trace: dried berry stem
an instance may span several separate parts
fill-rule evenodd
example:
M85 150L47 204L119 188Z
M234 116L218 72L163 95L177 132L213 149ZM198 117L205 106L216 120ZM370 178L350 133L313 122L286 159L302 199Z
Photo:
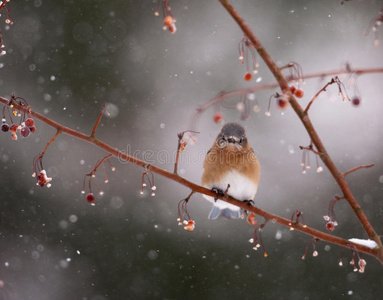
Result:
M105 161L111 157L112 157L112 154L110 154L106 156L100 160L99 160L91 173L95 173L99 167L103 164L104 164Z

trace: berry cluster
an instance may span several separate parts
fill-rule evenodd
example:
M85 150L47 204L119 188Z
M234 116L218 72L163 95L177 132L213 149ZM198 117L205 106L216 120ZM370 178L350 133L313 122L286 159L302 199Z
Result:
M145 180L145 176L149 184L151 191L151 196L155 196L156 187L154 184L154 177L153 173L145 168L142 175L142 187L140 193L142 196L144 193L144 187L148 186ZM149 175L150 173L151 177Z
M178 206L178 216L177 221L179 226L184 225L184 230L189 231L193 231L195 228L195 221L191 219L191 217L187 209L187 205L190 198L194 192L191 192L188 197L179 201Z
M163 28L164 30L168 29L170 33L174 34L176 31L175 21L177 21L171 16L169 15L164 18L164 24Z
M7 125L5 117L2 120L1 130L4 132L8 132L9 130L12 134L12 138L13 140L17 140L17 131L20 130L20 134L24 137L29 137L30 133L34 133L36 131L36 127L34 124L34 120L31 118L27 118L24 123L22 121L20 125L13 123L11 125Z
M36 132L36 127L33 120L30 115L31 110L26 101L22 98L11 95L11 99L9 101L8 105L4 105L2 113L2 119L1 132L11 132L13 140L17 140L17 131L20 131L21 136L28 137L32 133ZM22 113L15 108L15 105L27 108L27 113L24 112ZM15 117L20 117L19 125L12 119ZM10 121L11 125L7 124L6 113Z
M253 43L245 36L239 43L238 45L239 55L239 59L246 67L246 72L244 75L244 80L249 81L251 80L253 76L252 74L256 74L258 72L257 69L259 65L256 56L256 50Z
M40 171L38 175L37 173L37 181L39 182L35 183L41 187L42 187L46 184L48 188L52 185L48 182L52 181L52 178L48 177L47 176L46 171L44 169Z
M334 231L335 227L338 226L338 222L336 221L336 217L334 211L334 207L336 203L337 202L342 199L344 199L344 197L335 196L330 202L329 205L328 210L328 214L324 216L323 217L326 222L326 229L331 232Z
M306 174L307 169L311 169L310 160L310 152L314 153L315 154L316 166L316 171L317 173L321 173L323 170L324 169L320 166L319 165L318 155L319 155L318 151L315 150L312 141L309 142L311 143L307 146L299 146L299 148L303 151L302 154L302 160L301 164L302 168L302 174Z
M276 99L277 104L280 109L286 109L288 106L288 96L285 94L281 95L278 93L274 93L276 94L271 95L269 99L269 102L268 109L265 113L266 116L271 116L270 110L271 108L271 100L272 98ZM302 89L298 87L298 89L295 85L291 85L290 88L291 93L297 97L297 98L301 98L304 96L304 92L303 89Z
M185 225L184 228L186 231L193 231L195 228L195 221L191 220L188 221L184 220L183 223Z
M365 272L365 268L367 264L367 262L362 258L362 254L357 251L358 250L352 250L352 258L349 263L349 264L353 266L353 271L355 272L360 271L358 272L363 273ZM343 249L342 251L340 260L338 264L342 267L343 265ZM356 265L356 260L358 260L358 262ZM358 266L358 267L356 266L357 264ZM358 268L359 266L359 270Z
M46 172L43 166L42 162L44 154L44 152L41 154L40 154L34 158L33 163L33 172L32 177L36 177L37 178L37 182L36 185L43 187L46 185L48 188L52 186L51 185L52 178L48 177Z
M13 22L10 18L9 8L9 4L10 0L3 0L0 5L0 12L4 7L7 11L7 17L5 21L6 24L11 25L13 24ZM5 55L6 53L5 49L4 51L5 46L4 46L2 37L2 33L0 31L0 55ZM1 17L1 13L0 15Z
M164 19L163 24L163 29L166 30L166 29L170 31L169 32L173 34L176 32L176 28L175 23L176 21L174 17L172 16L171 12L171 8L169 4L169 0L160 0L158 9L154 12L155 16L159 16L160 15L159 11L162 10L163 18Z
M99 191L99 195L102 196L104 193L101 189L99 185L92 179L96 177L96 172L100 166L103 166L105 178L105 183L109 182L106 171L105 162L107 162L110 166L112 171L115 171L115 167L110 163L109 158L113 156L110 154L97 161L96 165L92 171L84 176L83 184L83 188L81 192L83 194L85 194L86 182L86 177L88 177L88 187L89 191L85 198L87 202L92 203L90 204L95 205L94 203L95 197L92 191L92 184L96 186L96 187Z
M290 86L290 90L293 95L298 98L303 98L304 94L304 92L302 88L300 88L300 84L305 82L304 81L303 72L301 67L298 63L294 62L291 62L286 65L282 67L281 66L281 70L288 70L290 74L286 79L295 83ZM285 108L287 105L287 101L284 99L281 99L286 101L278 101L278 106L281 108Z
M255 219L255 214L251 213L250 213L248 217L248 222L250 225L254 225L255 227L253 235L249 240L249 241L252 245L254 242L253 250L257 250L262 247L262 249L264 253L264 257L267 257L268 255L266 251L265 247L262 240L261 234L263 229L267 222L267 220L265 220L265 222L261 224L257 224L257 222Z
M378 27L382 25L383 21L383 8L381 8L378 16L372 19L365 33L365 36L367 36L372 29L373 34L375 35L375 39L374 43L376 47L377 46L379 45L378 31Z

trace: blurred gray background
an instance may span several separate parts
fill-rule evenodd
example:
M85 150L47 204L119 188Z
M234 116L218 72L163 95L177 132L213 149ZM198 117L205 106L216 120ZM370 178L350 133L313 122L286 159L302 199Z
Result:
M0 133L0 279L5 284L0 290L0 299L234 299L379 299L383 282L382 267L374 258L365 256L367 265L365 274L355 273L351 265L337 266L342 249L324 242L317 243L318 257L312 257L311 245L306 260L300 259L311 237L271 223L266 226L262 236L268 255L267 259L248 242L254 231L245 221L207 220L211 204L195 194L189 204L189 212L196 223L196 229L189 233L177 224L177 203L190 193L185 187L155 175L156 196L140 195L142 169L110 159L117 171L107 168L109 183L105 185L102 167L94 178L105 192L103 196L96 195L95 207L88 204L81 193L83 178L105 154L102 150L62 134L49 148L44 158L44 167L53 179L51 189L37 187L32 176L32 160L45 146L56 131L36 120L37 133L13 142L9 133ZM190 129L190 121L196 108L222 91L275 82L264 64L260 63L259 72L250 83L243 80L245 69L238 59L238 44L243 34L217 1L171 1L172 12L177 20L177 32L173 35L162 29L162 18L153 16L158 4L154 1L77 1L37 0L9 2L12 26L5 24L6 10L2 11L0 26L7 52L0 60L0 95L8 98L11 93L25 98L33 109L62 124L85 133L90 133L105 101L112 115L103 117L96 136L112 146L172 171L178 132ZM291 61L299 62L305 74L341 68L347 61L355 68L383 67L383 41L375 48L373 34L365 37L364 33L371 19L377 16L383 1L350 1L341 6L340 1L269 1L232 1L280 67ZM281 111L273 102L270 117L265 117L269 98L277 89L260 92L255 95L262 111L252 114L247 122L240 121L240 113L234 110L222 109L226 122L236 121L245 126L251 143L262 165L261 180L255 205L289 219L295 208L303 211L307 225L326 231L324 219L329 202L340 191L327 170L317 174L314 168L302 175L300 145L308 145L310 141L303 127L291 109ZM343 76L350 98L357 94L363 100L358 107L342 102L334 85L316 101L310 111L312 122L341 172L362 164L375 163L375 167L358 171L346 177L351 189L378 233L382 234L383 190L382 129L383 125L382 74L356 77L356 86ZM198 128L201 132L195 145L187 147L181 157L180 174L190 180L199 184L204 156L221 127L212 120L214 109L210 109L199 119ZM339 225L333 234L346 238L367 238L346 202L340 202L334 207ZM301 101L304 106L329 78L308 80L304 86L305 96ZM345 250L344 257L349 262L352 253ZM311 155L311 165L315 166L315 158ZM383 39L383 27L378 32Z

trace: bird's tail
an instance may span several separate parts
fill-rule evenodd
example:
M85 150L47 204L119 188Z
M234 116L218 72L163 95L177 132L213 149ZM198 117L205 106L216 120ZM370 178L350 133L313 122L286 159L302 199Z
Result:
M219 219L217 218L223 217L227 219L239 219L241 215L241 213L239 209L234 209L227 207L224 208L214 205L208 217L209 219L214 220Z

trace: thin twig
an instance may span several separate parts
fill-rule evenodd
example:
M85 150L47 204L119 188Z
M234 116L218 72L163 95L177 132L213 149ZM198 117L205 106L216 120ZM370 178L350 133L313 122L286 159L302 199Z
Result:
M304 111L306 114L313 103L318 97L322 92L326 91L326 88L330 85L334 83L335 83L334 78L332 78L330 82L329 82L320 90L319 90L311 100Z
M41 154L41 159L42 159L46 151L50 145L57 137L61 132L60 128L59 130L58 128L56 133L47 144Z
M176 158L174 166L174 170L173 173L175 174L179 173L177 171L178 167L179 153L180 155L182 144L182 139L185 132L183 132L178 134L178 144L177 149Z
M91 134L91 137L94 137L95 133L96 130L99 124L99 122L100 122L106 106L106 105L105 101L104 103L101 110L100 114L95 124Z
M176 174L177 174L178 164L180 152L184 152L183 151L187 144L187 143L186 139L184 142L183 138L185 134L189 135L190 139L194 140L192 136L189 134L192 133L199 134L199 132L188 130L183 132L182 132L177 135L178 137L178 144L177 149L176 158L174 166L174 170L173 173Z
M298 147L302 150L306 150L311 151L315 154L319 156L320 156L320 153L314 149L313 148L312 144L308 145L310 146L300 146Z
M349 170L343 173L342 174L343 178L344 177L349 174L353 172L362 168L369 168L374 166L374 164L371 164L367 165L361 165L352 169Z

